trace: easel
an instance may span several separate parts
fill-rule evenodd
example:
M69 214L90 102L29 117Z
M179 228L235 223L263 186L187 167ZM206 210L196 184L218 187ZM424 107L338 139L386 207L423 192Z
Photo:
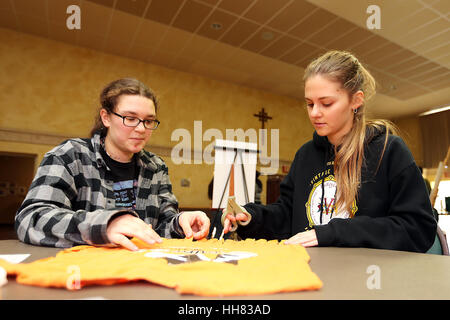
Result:
M439 186L444 170L444 169L446 165L447 167L450 156L450 147L449 147L445 158L444 161L440 161L437 171L434 185L432 190L430 193L430 201L433 208L437 197Z
M254 201L254 195L256 167L256 157L257 151L256 144L250 143L221 140L217 139L215 147L216 151L215 158L214 185L213 190L213 200L212 209L217 208L212 223L209 238L215 238L216 230L223 230L223 226L217 222L217 216L222 217L222 208L233 209L242 209L239 204L243 205L250 202ZM240 167L240 181L236 184L235 170L236 166ZM244 161L243 153L246 153L248 161ZM230 168L224 173L225 167L230 164ZM232 159L231 163L226 163L226 159ZM228 198L224 198L228 187ZM248 184L248 176L253 177ZM232 231L236 230L233 227ZM247 171L245 167L247 164ZM247 155L251 153L255 154ZM239 158L239 164L237 161Z

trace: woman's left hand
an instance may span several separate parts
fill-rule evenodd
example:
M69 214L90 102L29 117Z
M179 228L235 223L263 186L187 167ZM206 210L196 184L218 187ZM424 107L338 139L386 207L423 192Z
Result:
M285 243L283 244L299 244L305 247L319 246L318 245L318 243L315 230L312 229L307 231L298 233L287 240L283 242Z
M208 235L210 226L210 220L204 212L200 211L185 211L180 215L179 220L179 224L185 235L187 239L192 237L196 240L202 239Z

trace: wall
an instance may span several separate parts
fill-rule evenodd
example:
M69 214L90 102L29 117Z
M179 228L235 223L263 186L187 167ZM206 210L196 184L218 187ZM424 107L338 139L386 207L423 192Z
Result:
M419 121L419 117L417 115L397 119L393 120L400 130L400 134L411 151L416 162L418 166L423 166L422 134Z
M422 135L422 129L420 124L420 120L418 115L396 119L392 121L397 125L401 132L402 137L411 151L416 162L418 166L423 166L423 171L424 177L430 181L432 187L434 186L434 182L436 178L437 166L432 168L427 167L424 163L424 153ZM450 180L450 171L447 167L443 173L441 177L441 181ZM437 136L436 139L442 139L442 137Z
M147 149L161 155L168 165L174 191L182 207L210 207L210 201L207 196L207 187L213 175L213 165L203 164L176 164L171 161L170 152L180 141L170 141L175 129L186 128L192 134L191 141L194 146L194 121L202 120L202 132L210 128L218 128L225 138L225 130L241 128L245 130L252 128L259 129L262 125L254 115L263 107L272 118L265 128L279 129L279 158L287 165L293 158L298 148L312 137L312 129L302 102L294 99L250 88L213 80L207 78L96 51L0 28L0 69L2 73L0 80L0 126L6 133L0 136L0 151L37 154L37 164L41 160L44 153L55 145L51 142L37 143L31 141L33 136L41 134L59 137L87 137L98 107L98 95L105 84L122 77L136 77L154 90L159 99L158 117L162 124L153 135ZM180 187L181 178L188 178L191 183L189 188ZM10 139L16 133L26 133L18 140ZM203 141L202 149L211 142Z
M0 172L0 224L10 224L14 223L14 217L17 209L23 201L33 176L35 158L32 156L25 154L17 155L19 154L0 153L0 166L2 169Z

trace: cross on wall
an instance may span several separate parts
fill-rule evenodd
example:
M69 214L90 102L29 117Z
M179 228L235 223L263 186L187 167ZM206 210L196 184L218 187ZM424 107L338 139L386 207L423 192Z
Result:
M262 123L262 129L266 128L265 127L265 122L273 118L267 115L269 114L266 113L264 108L262 108L262 109L259 113L255 114L254 115L254 116L259 118L259 122L260 120Z

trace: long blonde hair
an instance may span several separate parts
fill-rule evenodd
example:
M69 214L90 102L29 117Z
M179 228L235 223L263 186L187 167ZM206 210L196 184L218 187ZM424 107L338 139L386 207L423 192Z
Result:
M361 182L361 169L364 162L364 149L367 136L367 128L373 128L372 132L384 129L386 130L386 135L383 150L378 165L379 166L385 150L389 133L397 134L397 130L394 124L386 120L366 120L365 111L365 103L376 94L376 81L366 68L362 65L354 55L345 51L329 51L311 62L306 69L303 78L304 82L311 77L317 75L321 75L332 81L339 82L347 92L351 101L355 93L361 90L364 94L364 103L359 107L354 115L352 129L343 138L340 144L335 147L334 173L337 185L337 193L336 210L342 208L347 210L351 215L352 211L351 208L354 200L358 198L358 192Z

